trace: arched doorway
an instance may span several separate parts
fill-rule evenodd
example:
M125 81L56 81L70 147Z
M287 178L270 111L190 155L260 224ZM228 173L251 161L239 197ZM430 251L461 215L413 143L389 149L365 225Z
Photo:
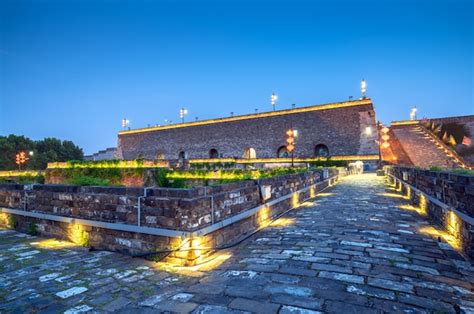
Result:
M213 159L218 158L219 158L219 155L217 149L213 148L209 151L209 158Z
M256 150L253 148L246 148L244 152L243 158L248 159L255 159L256 157Z
M277 153L277 157L280 158L287 158L291 155L290 154L287 149L286 146L282 146L278 149Z
M316 157L328 157L329 155L329 150L327 146L323 144L319 144L315 146L315 148L314 152Z

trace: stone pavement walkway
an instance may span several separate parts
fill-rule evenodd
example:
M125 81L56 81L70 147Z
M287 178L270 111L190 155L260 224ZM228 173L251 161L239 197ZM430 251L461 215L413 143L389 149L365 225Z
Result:
M345 177L338 185L312 200L238 246L218 253L216 259L200 267L178 269L140 259L103 251L90 252L69 243L33 237L7 230L0 230L0 313L15 312L19 313L42 312L46 313L117 312L127 313L146 312L240 313L245 312L272 313L370 313L374 312L435 313L474 312L474 267L446 243L419 231L429 228L429 224L407 205L406 201L384 186L384 179L373 174Z

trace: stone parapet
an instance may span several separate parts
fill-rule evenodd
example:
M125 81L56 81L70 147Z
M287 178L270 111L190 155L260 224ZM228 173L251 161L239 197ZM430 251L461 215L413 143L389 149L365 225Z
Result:
M94 247L136 254L150 251L176 249L184 239L197 234L205 234L201 242L213 246L234 241L238 237L254 230L263 222L283 211L293 207L301 201L315 194L317 190L328 184L328 178L337 176L337 169L327 169L258 180L249 180L215 186L186 189L157 188L95 187L88 187L61 185L34 185L0 184L0 216L0 225L8 225L10 220L4 215L15 216L16 225L12 226L27 232L34 225L38 232L48 235L72 239L70 226L80 222L82 232L87 235L87 244ZM229 219L243 214L243 217L229 223ZM181 233L183 237L176 237L176 233ZM163 235L157 235L158 229ZM219 223L223 226L215 228Z
M436 224L440 226L448 233L455 238L457 244L462 251L472 258L474 258L474 175L467 175L444 172L433 171L404 167L389 167L387 170L389 175L393 176L392 179L396 179L396 188L404 194L412 203L417 205L421 214L427 216Z

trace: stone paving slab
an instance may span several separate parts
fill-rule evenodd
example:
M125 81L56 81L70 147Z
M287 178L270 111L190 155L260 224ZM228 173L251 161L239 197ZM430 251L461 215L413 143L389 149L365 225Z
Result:
M345 177L337 186L307 202L270 227L258 233L238 246L218 253L213 261L198 267L180 268L104 251L92 251L64 242L34 237L7 230L0 230L0 313L100 313L107 312L130 313L158 313L162 312L183 313L386 313L474 313L474 266L447 244L420 232L420 228L430 225L414 211L398 208L407 202L384 184L386 179L370 174Z

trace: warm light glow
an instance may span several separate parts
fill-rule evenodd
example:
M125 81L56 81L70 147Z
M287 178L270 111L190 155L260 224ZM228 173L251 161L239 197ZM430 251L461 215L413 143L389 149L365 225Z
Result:
M259 158L248 160L250 159L224 158L218 158L214 159L190 159L189 162L190 164L201 163L232 163L243 164L266 163L291 163L292 158ZM364 160L362 161L375 160L379 160L379 155L334 155L336 156L331 156L330 160L345 161ZM300 162L323 161L328 160L329 158L325 157L321 157L301 158L295 157L293 162Z
M25 171L0 171L0 177L26 177L24 176L32 177L39 176L44 174L44 171L36 171L29 170Z
M282 227L292 225L295 223L295 219L293 218L284 218L282 217L271 223L270 226L275 227Z
M412 125L419 124L419 121L417 120L404 120L402 121L392 121L391 124L392 126L405 125Z
M418 229L419 232L423 234L429 235L436 238L440 237L441 238L447 242L452 248L456 250L460 250L461 248L461 243L459 239L454 236L449 234L449 233L439 230L431 226L423 226Z
M383 144L382 142L382 147L386 149L390 147L390 144L388 142L384 142Z
M389 197L398 198L404 198L404 196L399 194L393 193L378 193L378 195Z
M223 251L214 254L200 261L198 265L192 266L184 266L178 265L168 262L160 262L156 264L157 268L165 271L184 276L194 277L198 277L202 276L202 271L211 271L219 266L227 260L233 256L230 252Z
M383 134L385 134L389 132L389 128L387 127L383 127L381 130Z
M57 169L80 168L153 168L168 167L169 163L165 161L153 161L123 160L103 160L101 161L94 161L86 162L88 161L74 162L52 162L48 163L47 168L50 169Z
M384 141L388 141L390 138L390 136L385 134L383 136L382 134L382 138Z
M8 214L6 213L0 213L0 224L6 226L8 226Z
M84 246L88 246L89 244L89 234L85 231L83 226L79 224L70 224L68 228L68 239L74 243L78 245Z
M399 181L397 181L396 184L396 188L397 192L401 192L402 190L402 183Z
M447 229L450 234L457 238L459 238L461 233L461 225L459 217L458 217L454 211L449 211L448 215L447 224Z
M312 186L311 186L309 190L310 192L310 198L312 198L316 197L316 189L314 185Z
M258 216L258 223L260 227L265 226L265 224L267 224L270 217L270 207L266 205L266 206L259 211Z
M406 189L407 193L405 197L408 201L409 200L411 199L411 190L410 186L406 185Z
M397 206L399 208L405 210L413 211L418 212L420 212L420 209L409 204L406 204Z
M30 245L31 245L38 248L47 249L58 250L66 248L76 247L77 245L71 242L58 240L56 239L47 239L45 240L38 241L34 242L31 242Z
M428 213L428 203L427 199L424 194L420 194L419 197L419 205L420 211L418 212L422 215L427 215Z
M196 238L191 238L189 242L189 247L191 248L190 255L191 259L193 260L200 257L205 251L197 248L201 248L202 239L199 237L194 237Z
M292 196L292 207L297 207L299 204L299 192L295 192Z
M334 195L334 193L326 192L322 192L324 193L319 193L318 192L317 197L325 197L329 196Z
M369 126L365 128L365 134L367 135L371 135L372 133L372 128Z

